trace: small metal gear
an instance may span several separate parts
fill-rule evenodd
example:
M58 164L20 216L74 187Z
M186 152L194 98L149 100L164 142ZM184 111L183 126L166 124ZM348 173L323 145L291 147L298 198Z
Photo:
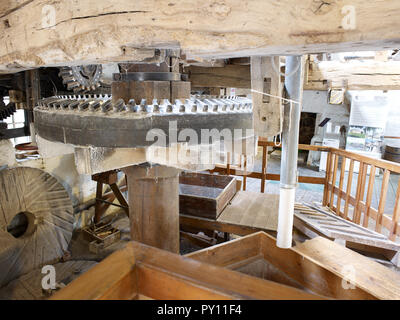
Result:
M0 121L4 120L14 113L16 110L16 108L15 103L10 102L6 106L2 99L1 97L0 100Z
M60 68L59 76L63 78L63 84L66 85L68 90L72 90L75 92L84 92L94 90L101 86L102 65L98 64L99 65L88 65L80 66L64 67Z

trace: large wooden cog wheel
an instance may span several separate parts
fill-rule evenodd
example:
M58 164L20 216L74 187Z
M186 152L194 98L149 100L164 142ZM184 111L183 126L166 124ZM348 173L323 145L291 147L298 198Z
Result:
M72 203L66 190L56 179L46 172L39 169L26 167L19 167L0 171L0 287L19 276L45 264L54 263L67 249L72 236L74 218Z

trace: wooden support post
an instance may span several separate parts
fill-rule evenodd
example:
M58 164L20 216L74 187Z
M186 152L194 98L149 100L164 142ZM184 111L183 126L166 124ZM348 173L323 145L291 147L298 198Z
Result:
M231 156L230 152L227 152L227 161L226 174L229 175L230 175L230 168L231 160Z
M112 203L116 196L121 206L129 217L129 210L128 205L122 193L117 184L118 178L117 171L115 170L109 171L92 175L92 180L97 182L96 196L95 209L95 223L98 223L100 221L103 214L107 209L111 205L117 205ZM103 184L109 185L111 189L113 194L107 199L103 193Z
M243 191L247 190L246 189L247 183L247 156L245 155L243 155L244 159L244 167L243 184Z
M137 166L131 166L123 169L128 178L129 206L130 210L131 232L131 239L145 244L176 253L179 253L179 170L163 166L156 166L141 165Z
M271 95L280 97L282 94L282 86L280 74L274 70L273 63L278 71L280 67L280 56L272 57L269 56L265 57L254 56L256 57L251 57L251 82L253 106L254 124L255 134L262 137L274 136L282 131L283 113L281 99L268 96Z
M267 154L268 148L267 146L263 146L262 161L262 169L261 186L261 193L264 193L265 189L265 185L267 168Z
M95 223L97 223L100 221L102 214L102 202L99 200L102 198L103 188L103 184L101 181L97 181L96 195L95 206Z

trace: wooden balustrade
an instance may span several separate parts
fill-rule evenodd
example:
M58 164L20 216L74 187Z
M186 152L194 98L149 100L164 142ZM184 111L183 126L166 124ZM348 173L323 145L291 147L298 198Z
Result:
M400 165L396 163L372 158L340 149L330 148L329 155L327 161L327 178L324 190L323 205L328 207L338 215L362 226L372 228L370 218L375 222L374 230L378 232L389 236L390 240L395 241L400 234L399 221L400 216L399 212L400 208L399 200L400 196L400 181L398 185L395 198L395 204L392 215L384 214L390 178L391 174L400 174ZM379 199L378 208L372 207L372 200L377 170L382 170L383 174L379 194ZM355 194L352 194L352 186L355 168L358 163L358 176ZM348 171L346 189L344 186L345 172ZM339 166L340 162L340 170L339 181L337 175ZM342 211L342 201L344 201L344 206ZM345 167L348 162L349 164L348 168Z
M258 142L258 146L263 148L262 155L262 172L248 172L245 164L242 169L238 166L233 166L231 163L231 157L229 152L227 158L227 165L216 165L214 169L208 171L212 173L218 173L237 176L242 176L244 180L243 186L243 190L246 190L246 184L245 182L247 178L252 178L261 179L261 192L264 193L265 191L265 181L269 180L276 181L280 181L280 174L267 174L267 153L269 147L280 147L280 145L275 145L274 142L268 141L264 138L259 138ZM320 184L324 186L326 179L322 177L302 176L298 176L298 183ZM320 151L328 151L331 149L328 147L299 144L299 150ZM246 165L246 157L244 162Z
M400 179L397 187L394 210L391 216L384 213L387 194L391 174L400 174L400 165L396 163L372 158L344 150L328 147L299 144L299 150L328 152L325 177L298 176L298 183L323 184L324 189L322 202L324 206L328 207L339 216L368 228L371 219L375 221L375 230L385 235L389 234L390 240L395 241L400 234L399 220L400 216ZM228 165L218 165L211 171L229 175L242 176L244 181L242 190L246 190L246 178L255 178L261 180L260 192L265 193L265 184L266 180L280 181L280 175L267 172L267 160L268 148L281 146L264 138L259 138L257 146L262 147L262 157L261 172L248 172L246 166L241 168L230 163L231 156L227 155ZM379 198L379 204L377 209L372 207L372 201L377 170L383 170L382 183ZM357 163L359 167L355 195L352 194L353 180ZM244 164L247 161L245 157ZM347 180L345 178L347 171Z

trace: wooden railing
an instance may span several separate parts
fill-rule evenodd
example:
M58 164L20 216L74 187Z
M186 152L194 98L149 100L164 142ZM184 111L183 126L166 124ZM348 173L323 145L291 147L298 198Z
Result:
M261 184L260 188L262 193L266 192L265 191L265 181L269 180L276 181L280 181L280 174L275 174L267 173L267 167L268 163L267 158L267 151L269 147L280 147L280 145L275 145L274 142L268 141L264 138L259 138L258 142L258 146L263 148L262 153L262 167L261 172L247 172L246 165L242 168L230 165L230 159L229 154L227 161L228 165L218 165L212 170L209 171L213 173L216 172L229 175L242 176L243 178L243 190L246 190L246 178L252 178L261 179ZM298 176L298 183L318 184L325 185L326 183L326 177ZM318 151L329 151L330 147L307 145L303 144L299 144L299 150ZM246 161L243 162L246 164Z
M261 184L260 189L263 194L265 191L265 181L269 180L276 181L280 180L280 174L267 173L267 169L268 165L267 156L268 148L273 147L280 147L280 145L275 145L274 142L268 141L264 138L259 138L258 142L258 146L263 148L262 153L261 172L247 172L246 165L242 168L230 165L230 157L228 154L227 165L217 165L214 169L209 171L213 173L216 172L224 174L238 176L243 178L243 190L246 190L246 179L250 178L261 179ZM305 183L326 185L326 177L321 177L299 176L297 181L300 183ZM313 146L305 144L299 144L299 150L318 151L330 151L330 147L317 146ZM243 162L246 164L246 161Z
M368 227L371 219L375 221L375 231L389 236L390 240L395 241L397 236L400 235L400 229L398 225L400 205L399 201L400 195L400 184L398 184L395 199L395 205L391 216L384 213L389 184L390 175L394 173L400 174L400 165L396 163L372 158L340 149L331 148L327 158L326 183L324 188L323 205L327 206L338 215L365 227ZM373 196L376 174L379 169L383 170L383 175L382 182L379 194L379 201L378 208L373 208L371 204ZM359 164L359 169L355 195L352 195L352 187L355 164ZM348 171L346 187L344 188L345 171ZM340 173L338 176L339 164L340 162ZM344 204L343 211L341 206L344 200ZM349 163L348 168L345 167ZM381 230L384 228L388 230Z
M395 205L391 216L384 213L385 205L389 183L390 175L394 173L400 174L400 164L383 160L372 158L340 149L328 147L307 145L299 144L299 150L320 151L327 153L326 173L324 177L298 176L298 183L320 184L324 186L322 204L328 207L338 215L348 220L356 223L365 227L369 226L369 219L373 219L376 223L374 230L378 232L389 236L390 240L395 241L400 234L399 217L400 219L400 178L397 188L395 199ZM228 165L217 165L211 172L216 172L229 175L243 176L243 190L246 190L246 178L255 178L261 180L260 192L265 193L265 181L269 180L280 181L280 174L275 174L267 173L267 149L276 145L264 138L259 138L258 146L262 148L262 168L261 172L247 172L247 167L241 168L230 165L228 155ZM379 169L383 169L383 178L379 198L379 207L376 209L371 206L375 179L375 174ZM356 188L356 195L352 195L352 187L355 167L359 162L359 170ZM347 183L344 185L346 171L348 172ZM367 177L369 173L369 178L367 184ZM347 169L346 167L347 162L349 164Z

